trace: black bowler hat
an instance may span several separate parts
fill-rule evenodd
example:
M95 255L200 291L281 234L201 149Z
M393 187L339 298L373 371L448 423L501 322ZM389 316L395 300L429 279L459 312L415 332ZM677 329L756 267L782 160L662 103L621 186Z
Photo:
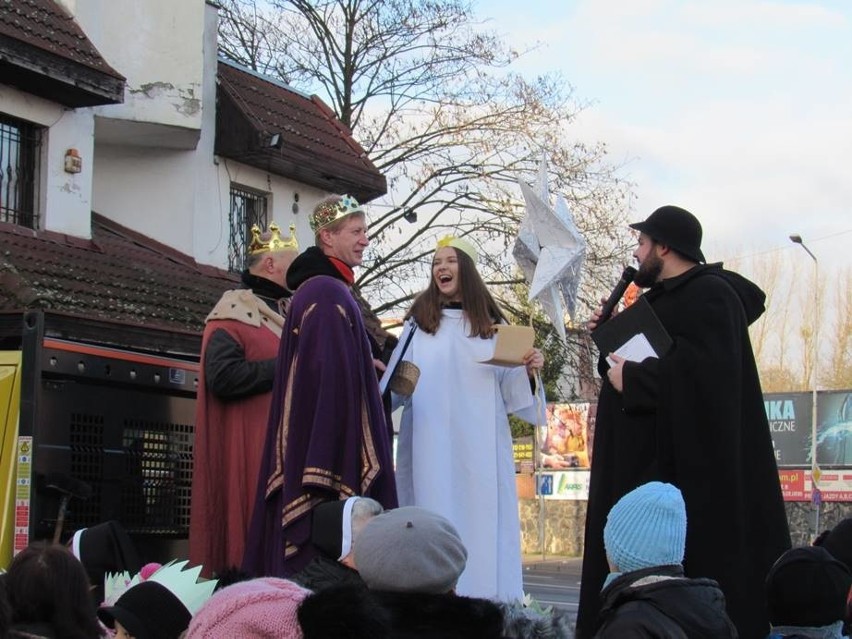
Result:
M668 246L692 261L702 263L706 261L700 248L702 237L702 228L700 223L694 215L682 208L670 204L656 209L645 221L629 224L630 227L644 233L660 243Z

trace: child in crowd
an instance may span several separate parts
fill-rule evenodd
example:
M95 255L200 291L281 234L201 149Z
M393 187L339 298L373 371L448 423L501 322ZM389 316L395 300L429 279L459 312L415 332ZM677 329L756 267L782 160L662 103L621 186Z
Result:
M302 639L303 635L297 617L298 606L310 592L291 581L271 577L244 581L221 589L210 598L193 617L185 639Z
M823 547L813 546L791 549L782 555L769 572L766 583L768 611L772 630L769 639L841 639L845 637L842 631L847 599L852 583L852 572Z
M35 542L15 556L7 572L3 577L9 613L8 637L55 637L65 639L95 639L103 635L95 613L95 604L90 594L90 584L83 566L65 546L43 542Z
M211 596L216 586L216 580L197 582L202 566L183 571L186 561L165 564L143 581L138 574L130 583L128 588L112 604L98 609L98 616L107 627L115 630L115 639L178 639L187 628L193 615Z
M622 639L632 637L687 637L691 639L736 639L737 632L725 610L725 599L716 582L710 579L691 579L685 577L682 562L684 557L687 521L685 504L679 488L667 483L649 482L626 494L610 509L604 530L604 543L611 571L601 592L602 604L596 637L602 639Z
M852 517L846 517L830 530L826 531L815 541L813 545L823 547L846 566L852 572ZM843 635L852 635L852 589L847 600Z

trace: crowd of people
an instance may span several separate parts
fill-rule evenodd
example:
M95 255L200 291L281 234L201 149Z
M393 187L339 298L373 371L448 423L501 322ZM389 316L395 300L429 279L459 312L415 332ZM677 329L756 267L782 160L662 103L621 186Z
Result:
M367 213L352 196L334 195L319 202L310 218L315 244L303 252L273 224L266 232L254 228L241 288L226 292L207 318L203 339L196 426L188 561L144 566L118 523L110 522L74 534L67 547L39 541L17 555L0 581L0 637L175 639L181 637L406 638L621 637L781 639L847 637L852 589L852 517L805 547L792 549L748 328L763 311L764 295L756 285L717 264L704 264L701 223L685 209L666 205L632 226L638 234L636 282L673 343L669 351L636 362L603 352L594 449L587 452L584 440L571 445L592 459L579 611L575 629L561 612L524 608L519 520L509 419L513 414L539 426L546 423L545 402L537 374L545 363L540 349L531 348L511 366L489 363L504 315L477 271L477 249L463 237L445 236L435 246L428 283L408 310L400 339L386 333L353 283L369 242ZM393 459L391 410L402 407L397 456ZM553 433L553 453L569 443L568 431ZM604 322L598 310L588 325L592 332ZM407 384L393 384L396 375L413 372ZM90 549L109 549L106 559Z

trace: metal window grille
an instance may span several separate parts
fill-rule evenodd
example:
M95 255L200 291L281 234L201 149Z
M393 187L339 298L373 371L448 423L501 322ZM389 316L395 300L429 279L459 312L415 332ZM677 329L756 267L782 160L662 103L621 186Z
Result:
M231 185L230 196L229 224L230 228L229 243L229 270L233 272L240 272L245 266L246 250L251 227L256 224L262 229L267 229L267 197L265 193L237 185Z
M0 115L0 221L13 223L32 228L37 228L38 220L38 193L37 188L40 152L42 136L42 128L29 123Z

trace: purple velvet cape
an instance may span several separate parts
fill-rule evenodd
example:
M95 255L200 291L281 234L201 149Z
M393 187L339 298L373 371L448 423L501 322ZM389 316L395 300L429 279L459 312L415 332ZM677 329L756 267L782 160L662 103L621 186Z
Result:
M258 576L288 576L302 569L317 553L311 542L311 510L320 503L360 495L374 498L387 509L398 506L390 443L372 355L359 308L345 284L330 276L316 276L304 282L293 296L280 343L273 394L253 516L242 569Z

